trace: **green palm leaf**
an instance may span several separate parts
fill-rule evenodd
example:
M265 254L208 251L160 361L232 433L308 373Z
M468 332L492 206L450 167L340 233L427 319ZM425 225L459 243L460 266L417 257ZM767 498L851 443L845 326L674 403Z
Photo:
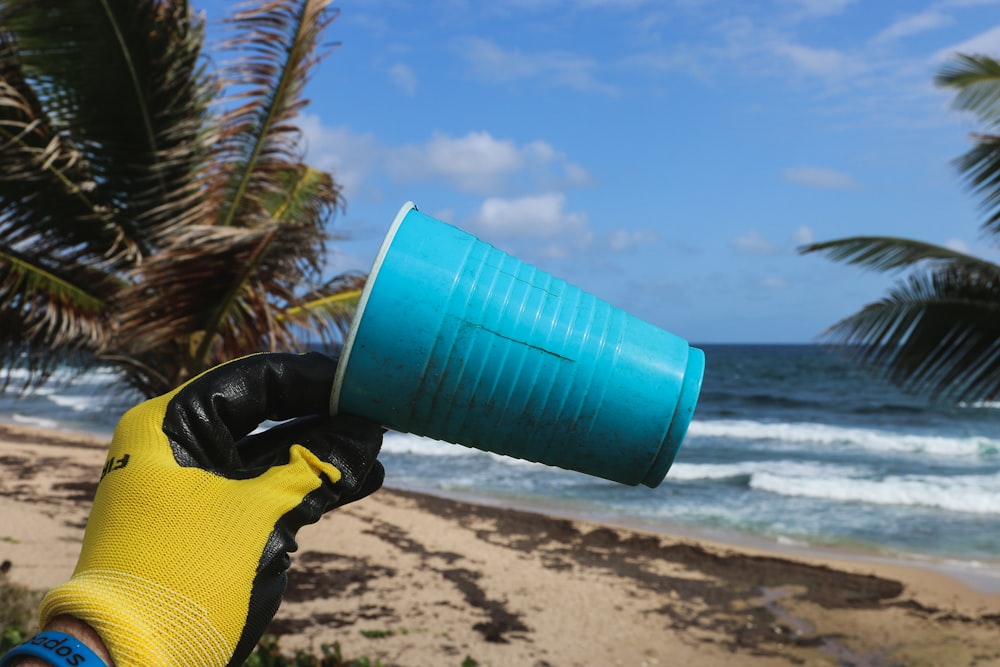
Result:
M340 186L335 183L329 173L301 164L287 165L275 174L277 188L263 194L261 200L264 210L270 218L283 224L315 224L316 220L326 220L339 204Z
M986 55L971 55L957 54L953 60L942 67L935 79L935 83L939 86L956 89L956 95L952 105L958 109L975 113L982 122L990 126L1000 126L1000 62Z
M0 252L0 309L9 313L13 310L23 310L22 318L4 318L0 328L0 342L17 342L6 331L6 327L16 322L15 326L29 330L36 329L53 346L85 343L95 347L99 347L105 333L101 325L106 304L99 295L80 286L89 280L78 275L87 270L81 266L69 267L77 273L76 279L63 278L30 258L17 256L10 252ZM58 300L65 308L57 309L47 306L44 302Z
M860 266L881 272L909 267L922 262L934 262L965 266L969 268L996 269L996 266L975 256L940 246L916 240L893 237L851 237L807 245L798 249L802 253L825 253L831 260Z
M330 281L314 292L305 295L276 317L281 321L286 321L301 327L306 335L312 339L329 344L343 339L351 323L363 290L366 276L356 274L344 274Z
M992 234L1000 233L1000 138L995 131L1000 128L1000 62L986 56L958 55L953 62L945 66L935 80L938 85L956 89L954 105L957 109L974 113L982 124L994 131L973 135L974 146L958 159L956 163L973 193L981 197L986 217L983 227Z
M0 386L6 387L12 377L10 371L14 369L27 369L29 374L25 383L26 388L48 376L49 371L64 360L91 353L106 345L108 338L106 294L113 292L116 286L110 285L104 275L82 263L58 265L30 253L20 254L8 250L0 252L0 343L0 365L5 371L0 378ZM43 343L47 351L45 355L30 354L31 341Z
M976 135L972 138L977 144L957 160L957 164L972 191L981 197L986 218L982 226L988 232L995 235L1000 233L1000 136L990 135Z
M803 246L801 253L824 253L831 259L879 271L910 269L908 278L894 286L883 299L838 322L823 335L826 339L844 346L864 364L898 386L941 399L966 400L997 398L1000 394L1000 266L968 254L919 241L892 237L852 237ZM955 89L954 107L975 113L981 122L991 128L1000 127L1000 63L990 57L959 55L938 73L936 84ZM982 227L993 234L1000 233L1000 136L981 134L973 136L974 147L956 162L973 192L982 197L987 217Z
M890 381L916 392L953 400L993 399L1000 395L1000 270L977 270L962 266L951 266L939 271L915 275L895 286L885 298L840 321L826 332L825 339L845 346L859 361Z

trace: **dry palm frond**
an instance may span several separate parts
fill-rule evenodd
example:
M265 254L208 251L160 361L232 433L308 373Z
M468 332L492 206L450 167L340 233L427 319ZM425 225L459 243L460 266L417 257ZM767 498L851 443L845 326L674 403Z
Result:
M121 298L122 325L121 335L126 347L137 355L187 340L189 367L199 370L229 358L266 349L285 349L296 344L288 325L275 319L275 315L295 300L296 276L300 276L295 262L287 259L294 256L295 248L310 241L315 232L307 228L281 227L250 229L203 227L189 229L175 244L144 263L139 280Z
M128 258L135 256L136 249L117 225L97 192L93 175L83 154L65 132L61 131L40 99L24 71L21 50L0 22L0 236L5 247L15 247L28 241L61 249L65 255L69 249L81 261L98 262L111 257Z
M347 320L347 307L335 296L339 283L321 284L327 243L326 224L340 202L340 188L329 175L302 164L295 121L304 106L303 87L318 59L321 33L333 18L326 0L268 0L241 8L230 22L236 34L226 47L239 57L222 73L210 71L202 54L204 20L191 16L187 0L0 0L0 344L0 360L30 359L36 382L66 353L81 350L119 370L126 383L147 395L162 393L210 365L248 352L300 348L302 334L333 338ZM222 95L221 111L211 104Z
M182 0L157 2L69 0L53 3L42 0L7 0L1 8L0 27L15 38L14 42L24 78L47 122L59 137L68 137L81 157L76 163L86 170L87 179L73 179L78 194L86 193L91 215L115 225L115 239L122 248L137 248L140 254L152 253L158 237L193 218L192 209L198 209L198 177L208 150L203 128L212 89L199 66L201 23L190 20L187 3Z

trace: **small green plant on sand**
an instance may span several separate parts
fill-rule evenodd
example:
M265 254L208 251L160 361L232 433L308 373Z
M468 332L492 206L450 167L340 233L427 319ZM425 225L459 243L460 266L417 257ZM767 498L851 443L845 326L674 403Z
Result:
M36 612L43 594L10 581L6 576L0 574L0 656L10 649L21 643L37 630Z
M395 636L396 632L390 629L381 630L383 629L372 629L368 630L360 630L360 634L365 637L371 639L378 639Z
M321 647L321 656L310 655L303 651L297 651L294 656L290 657L283 655L280 650L278 638L270 635L265 635L258 643L257 650L244 662L244 667L382 667L382 663L378 660L373 661L366 657L347 659L343 657L339 642L335 642L331 645L324 643Z
M13 634L18 629L26 633L37 631L37 609L43 595L41 591L34 591L22 585L10 581L6 576L0 575L0 625L4 630L4 642L9 634Z
M2 633L0 633L0 655L2 655L10 649L26 640L30 634L18 626L9 625L3 627Z
M359 630L361 635L369 639L380 639L400 635L404 636L413 633L422 632L426 631L422 629L394 628L387 628L385 629L365 629Z

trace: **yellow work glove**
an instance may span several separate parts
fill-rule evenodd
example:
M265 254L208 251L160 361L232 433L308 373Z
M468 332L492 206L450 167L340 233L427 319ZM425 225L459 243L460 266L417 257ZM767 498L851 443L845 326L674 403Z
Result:
M356 417L326 415L337 361L316 353L253 355L216 367L166 395L145 402L129 410L117 425L87 527L80 557L71 580L48 593L41 606L41 626L59 614L67 614L88 622L102 638L118 667L217 667L242 665L278 609L298 528L318 520L323 512L368 495L380 487L385 473L376 459L383 438L381 426ZM251 434L265 420L285 422L268 430Z

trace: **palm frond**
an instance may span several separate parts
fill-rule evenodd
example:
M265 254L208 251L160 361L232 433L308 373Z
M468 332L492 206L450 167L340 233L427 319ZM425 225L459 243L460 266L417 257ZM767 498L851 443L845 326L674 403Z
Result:
M92 174L88 186L94 190L94 207L115 220L123 237L146 253L164 231L185 221L199 202L197 177L208 148L203 126L212 90L199 62L202 34L201 23L190 18L186 1L137 2L133 0L66 0L56 3L39 0L6 0L0 7L0 27L14 37L24 74L57 134L70 137Z
M364 287L366 276L355 273L339 275L313 292L305 295L276 316L279 321L286 321L302 328L305 334L312 339L327 344L343 339L351 323Z
M31 338L39 337L49 345L62 346L68 341L83 342L94 348L99 347L106 335L102 319L106 304L102 298L81 284L87 282L87 278L80 279L79 274L86 271L85 267L68 267L79 275L75 281L58 275L36 262L7 252L0 252L0 308L6 315L3 319L6 324L20 318L27 331L37 330L39 334L31 334ZM23 312L22 318L12 317L13 311ZM91 273L92 278L102 278Z
M265 0L237 11L232 22L236 35L225 48L241 56L221 73L207 70L211 62L202 58L204 19L191 16L187 0L0 0L0 347L0 360L29 364L43 373L55 360L76 352L113 365L128 385L147 395L160 394L217 362L251 352L298 348L302 332L334 341L350 319L350 279L321 283L328 239L326 224L340 203L340 189L330 175L302 164L296 120L304 106L303 88L317 60L321 33L334 17L327 0Z
M158 350L139 353L128 353L108 352L97 355L95 358L99 363L113 367L122 379L121 388L123 393L128 390L138 391L140 395L150 397L161 395L176 386L176 377L189 375L183 370L169 374L163 373L164 369L177 370L177 360L184 358L176 353L176 345Z
M982 227L991 234L1000 234L1000 137L996 134L1000 126L1000 62L985 55L970 55L958 54L953 61L942 68L935 80L938 85L955 89L956 93L953 106L960 110L972 112L990 131L973 135L973 147L955 161L971 191L982 198L982 205L986 216Z
M96 194L96 183L84 155L50 117L23 70L19 49L11 34L4 31L0 22L0 247L15 247L29 239L36 244L49 244L50 248L72 249L80 262L99 262L115 256L133 257L136 252Z
M989 126L1000 126L1000 62L986 55L975 55L957 54L953 60L943 66L934 80L937 86L952 88L957 90L953 105L956 109L973 112L984 123Z
M869 237L865 236L840 239L806 245L799 248L799 252L804 254L821 252L834 261L857 265L881 272L910 267L921 262L931 262L965 266L969 269L996 270L1000 268L978 257L940 246L916 240L894 237Z
M973 135L974 146L955 161L971 191L981 198L981 206L985 215L982 228L993 235L1000 234L1000 135Z
M261 199L265 211L269 218L283 224L309 224L320 228L330 216L339 202L341 188L328 173L303 164L288 165L276 174L277 189L264 193Z
M307 103L302 94L311 69L322 56L317 51L318 39L336 14L327 10L330 0L272 0L259 5L248 5L231 20L237 35L227 43L227 49L243 55L227 69L224 79L227 89L233 91L227 99L233 106L224 117L220 142L221 158L228 165L221 195L221 210L217 224L222 226L266 224L265 200L288 190L282 178L288 175L288 167L300 163L299 130L293 122ZM328 190L328 206L334 206L338 200L338 189Z
M181 380L216 363L251 352L286 349L295 345L290 323L279 321L275 315L297 301L297 292L310 281L302 272L297 253L298 248L311 242L316 232L308 227L273 226L253 229L206 227L192 228L176 239L177 243L148 260L141 268L141 278L118 299L122 322L119 333L123 347L138 355L176 345L183 349L188 376L172 379Z
M914 275L896 285L885 298L838 322L823 335L825 339L844 346L863 364L889 381L912 391L940 399L961 400L991 399L1000 396L1000 269L981 270L955 264L936 271Z
M78 262L55 266L49 258L28 254L20 255L10 251L0 251L0 347L0 373L5 387L13 369L27 369L23 384L26 388L36 386L45 380L49 370L59 362L78 353L96 353L108 343L111 335L111 328L107 318L107 296L115 293L117 286L109 281L106 274Z
M233 274L228 291L220 296L204 324L205 335L193 353L195 361L218 358L210 352L219 333L243 317L241 313L250 294L257 294L258 313L266 316L270 328L262 340L269 341L272 349L289 344L293 338L285 328L292 323L302 325L301 321L285 320L273 314L292 303L308 302L312 296L296 297L311 276L319 276L322 270L320 263L325 247L325 234L321 224L329 205L329 194L335 187L329 175L301 164L288 166L277 173L279 190L273 190L262 198L269 223L267 227L260 226L248 228L257 239L252 249L237 265L242 270ZM317 305L312 314L312 330L326 336L326 324ZM337 322L344 317L339 308L330 305L326 312L326 318ZM319 293L324 297L330 294L329 287Z

